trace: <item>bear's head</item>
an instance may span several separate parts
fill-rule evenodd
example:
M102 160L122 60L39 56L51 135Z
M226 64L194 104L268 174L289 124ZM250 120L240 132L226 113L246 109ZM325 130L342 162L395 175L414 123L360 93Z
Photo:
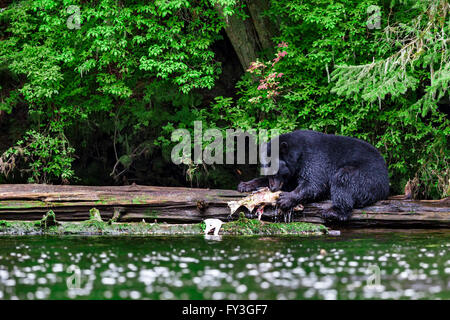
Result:
M284 161L280 159L279 164L279 168L276 174L268 176L269 185L269 189L273 192L275 192L281 190L284 184L287 184L292 175L290 170L285 161Z
M292 171L292 167L288 163L287 159L289 148L287 141L281 141L279 144L279 148L273 148L272 145L273 141L265 145L266 150L265 154L262 152L261 171L262 175L267 176L269 184L269 188L273 193L282 189L283 185L287 184L290 179L295 174Z

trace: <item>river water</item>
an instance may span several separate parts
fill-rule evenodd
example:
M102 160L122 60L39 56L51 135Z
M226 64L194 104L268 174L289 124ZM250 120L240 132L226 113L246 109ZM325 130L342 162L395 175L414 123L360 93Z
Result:
M0 236L0 299L368 299L450 299L450 230L429 231L425 230L361 230L357 231L342 231L340 236L290 237L241 237L231 236L219 238L198 236L186 237L148 237L60 236Z

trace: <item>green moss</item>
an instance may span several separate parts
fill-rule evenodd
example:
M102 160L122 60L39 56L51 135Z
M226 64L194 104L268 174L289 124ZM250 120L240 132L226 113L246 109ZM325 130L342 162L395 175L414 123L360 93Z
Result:
M241 212L239 219L235 221L227 223L222 226L223 233L230 234L248 235L261 234L269 235L288 234L316 234L327 233L328 229L324 226L315 224L299 222L285 223L273 223L265 222L254 219L247 219Z
M11 224L7 221L5 220L0 220L0 227L10 227Z
M159 214L160 213L156 210L152 210L149 208L147 208L144 213L145 213L145 217L151 221L152 221L158 218Z
M34 221L30 222L26 221L1 221L0 224L0 233L3 234L17 235L30 234L42 234L43 230L40 226L40 220L38 221Z
M88 220L81 223L87 228L94 229L100 231L104 230L108 225L108 223L101 221L92 220Z
M98 204L107 205L105 204L110 204L115 201L117 201L117 198L115 197L111 197L100 195L99 196L99 200L98 200L94 203Z
M4 201L0 201L0 209L6 209L25 208L46 207L48 204L42 201L33 201L25 200L21 201L15 200L2 200Z
M56 216L54 212L51 210L49 210L38 223L35 224L44 229L47 229L51 227L56 226L59 224L56 220Z
M99 210L95 208L92 208L89 212L89 219L85 221L81 222L80 227L85 229L85 231L80 231L84 233L86 232L103 233L103 230L107 229L108 223L103 221Z
M131 202L133 204L143 204L147 202L149 200L151 200L152 199L148 196L140 195L142 196L137 196L132 199Z
M92 235L200 235L204 233L205 227L205 223L189 224L145 223L147 222L129 223L118 223L114 222L108 223L93 218L86 221L80 222L60 222L51 226L41 227L41 221L0 221L0 234L20 235L25 234L38 234L61 235L65 234ZM286 224L282 223L270 223L252 219L248 219L242 216L237 220L223 224L220 233L225 235L311 235L327 233L327 228L321 225L295 222ZM98 215L93 210L93 217ZM49 213L49 217L53 216Z
M101 217L99 209L93 208L89 211L89 220L91 221L95 221L102 222L102 218Z

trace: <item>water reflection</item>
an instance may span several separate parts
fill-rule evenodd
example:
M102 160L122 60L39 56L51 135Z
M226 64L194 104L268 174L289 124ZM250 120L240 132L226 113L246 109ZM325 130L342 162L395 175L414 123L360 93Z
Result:
M401 233L343 234L339 237L318 237L310 238L288 237L182 237L174 238L156 237L152 238L136 237L0 237L0 299L221 299L355 299L370 298L393 299L450 298L450 256L448 252L450 244L450 231L437 232L409 233L407 238Z
M220 235L204 235L204 238L207 240L216 241L220 241L222 240L222 236Z

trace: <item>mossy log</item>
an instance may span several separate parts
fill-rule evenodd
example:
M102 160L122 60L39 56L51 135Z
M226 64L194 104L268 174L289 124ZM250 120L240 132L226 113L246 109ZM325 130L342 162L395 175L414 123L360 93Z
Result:
M83 186L64 186L27 184L25 185L0 185L0 220L39 220L47 211L52 210L56 215L57 221L81 221L89 218L89 212L93 207L99 210L104 221L112 219L119 222L135 222L144 219L148 222L189 223L196 223L208 218L217 218L228 222L230 211L226 202L233 200L238 200L246 195L235 191L229 190L143 186L134 185L128 186L107 186L103 187ZM398 196L377 203L368 207L354 210L352 218L346 226L351 227L421 227L444 228L450 227L450 199L417 201L413 200L403 200ZM293 221L302 222L325 223L319 213L325 208L331 205L330 201L306 204L303 212L295 213ZM266 207L262 219L272 221L275 216L275 208Z
M41 221L10 221L0 220L0 235L111 235L133 235L142 235L146 236L161 235L204 235L204 223L171 224L163 223L148 223L144 222L116 223L100 222L92 218L88 220L80 222L58 222L58 224L50 226L44 226ZM253 219L241 218L237 220L223 224L218 235L281 235L314 236L327 234L330 232L325 226L309 223L296 222L284 224L274 223L260 221Z

